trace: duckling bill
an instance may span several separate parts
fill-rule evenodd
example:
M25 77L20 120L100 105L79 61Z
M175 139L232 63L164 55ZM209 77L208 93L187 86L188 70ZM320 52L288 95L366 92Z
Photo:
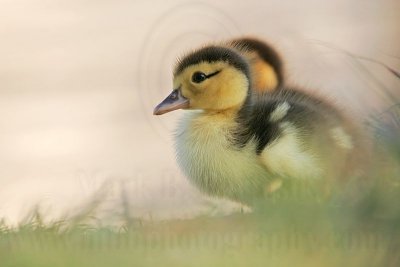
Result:
M335 107L317 97L304 93L296 88L291 88L280 85L278 90L270 90L260 91L253 88L253 76L249 60L238 48L221 45L204 47L183 58L174 69L172 93L154 109L154 114L159 115L178 109L187 110L178 126L175 137L175 146L178 164L188 179L202 191L210 195L227 198L251 205L266 194L270 185L276 178L289 179L328 179L328 177L343 175L352 158L356 143L347 120Z
M190 107L189 100L182 95L181 90L177 89L176 89L172 91L172 92L167 98L158 105L156 107L154 110L153 114L156 115L161 115L168 112L178 109L182 109Z

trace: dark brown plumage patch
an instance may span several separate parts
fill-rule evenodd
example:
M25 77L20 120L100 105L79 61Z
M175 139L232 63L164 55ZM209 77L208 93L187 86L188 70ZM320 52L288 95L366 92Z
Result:
M233 135L233 141L234 145L240 148L244 147L250 140L256 140L256 151L259 155L266 146L278 138L282 132L280 125L284 122L289 122L294 125L301 135L306 138L314 133L322 127L332 127L341 123L342 119L340 113L334 108L324 101L306 94L300 91L285 88L281 88L273 92L266 92L262 94L249 93L245 103L240 110L236 119L238 125ZM287 112L280 120L274 121L270 121L270 115L278 106L285 102L290 106Z
M226 62L239 70L245 74L249 79L250 75L249 67L245 59L240 55L233 50L228 48L216 46L209 46L198 50L185 57L179 61L174 71L174 75L178 75L180 73L189 66L198 64L202 62L207 62L209 63L221 61Z

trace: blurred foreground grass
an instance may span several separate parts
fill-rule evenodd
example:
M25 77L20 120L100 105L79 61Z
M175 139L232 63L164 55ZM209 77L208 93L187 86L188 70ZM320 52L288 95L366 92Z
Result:
M347 203L347 198L318 202L306 197L273 201L261 211L249 214L238 214L222 217L210 217L206 216L188 220L161 221L155 222L129 219L121 228L102 227L90 225L83 222L72 224L66 221L43 225L38 214L34 219L15 228L10 228L3 224L0 228L0 266L160 266L400 266L400 186L375 185L376 186L354 203Z
M124 218L125 221L120 228L99 226L86 223L89 213L78 220L43 223L39 213L17 227L10 227L0 222L0 267L14 267L103 266L256 266L391 266L400 266L400 138L400 118L397 106L395 113L391 112L388 120L380 118L374 124L377 136L377 146L388 152L377 160L369 177L371 182L368 187L358 190L357 184L340 189L327 198L307 193L272 199L259 210L248 214L237 214L220 217L212 217L205 215L194 219L162 221L145 221L133 218Z
M43 225L38 217L31 222L22 225L16 229L11 229L4 225L0 229L0 266L53 266L233 266L399 266L400 240L400 190L397 188L388 193L373 191L355 206L327 203L312 203L306 199L275 204L266 207L265 211L248 214L239 214L216 218L206 216L188 220L179 220L158 222L132 221L121 228L95 227L83 224L69 225L65 222Z

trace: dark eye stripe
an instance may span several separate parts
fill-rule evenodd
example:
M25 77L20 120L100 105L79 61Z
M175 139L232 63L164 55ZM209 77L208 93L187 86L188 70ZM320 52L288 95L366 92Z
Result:
M220 70L217 71L208 75L206 75L206 77L207 79L212 77L216 75L222 71Z
M213 73L206 75L205 73L201 72L195 72L192 76L192 81L196 83L200 83L207 79L212 77L218 74L222 70L218 70L220 71L217 71Z

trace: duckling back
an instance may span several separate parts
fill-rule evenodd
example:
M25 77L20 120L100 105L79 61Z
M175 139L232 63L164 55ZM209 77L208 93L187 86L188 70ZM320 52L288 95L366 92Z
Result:
M257 140L256 152L259 156L269 171L279 176L299 179L328 179L327 176L337 180L347 175L351 175L350 170L355 171L362 166L356 162L360 155L361 151L365 151L365 144L358 127L338 109L322 98L308 94L296 88L285 87L273 92L265 92L261 94L252 94L247 100L238 114L237 121L241 126L235 134L237 145L241 147L251 140Z

